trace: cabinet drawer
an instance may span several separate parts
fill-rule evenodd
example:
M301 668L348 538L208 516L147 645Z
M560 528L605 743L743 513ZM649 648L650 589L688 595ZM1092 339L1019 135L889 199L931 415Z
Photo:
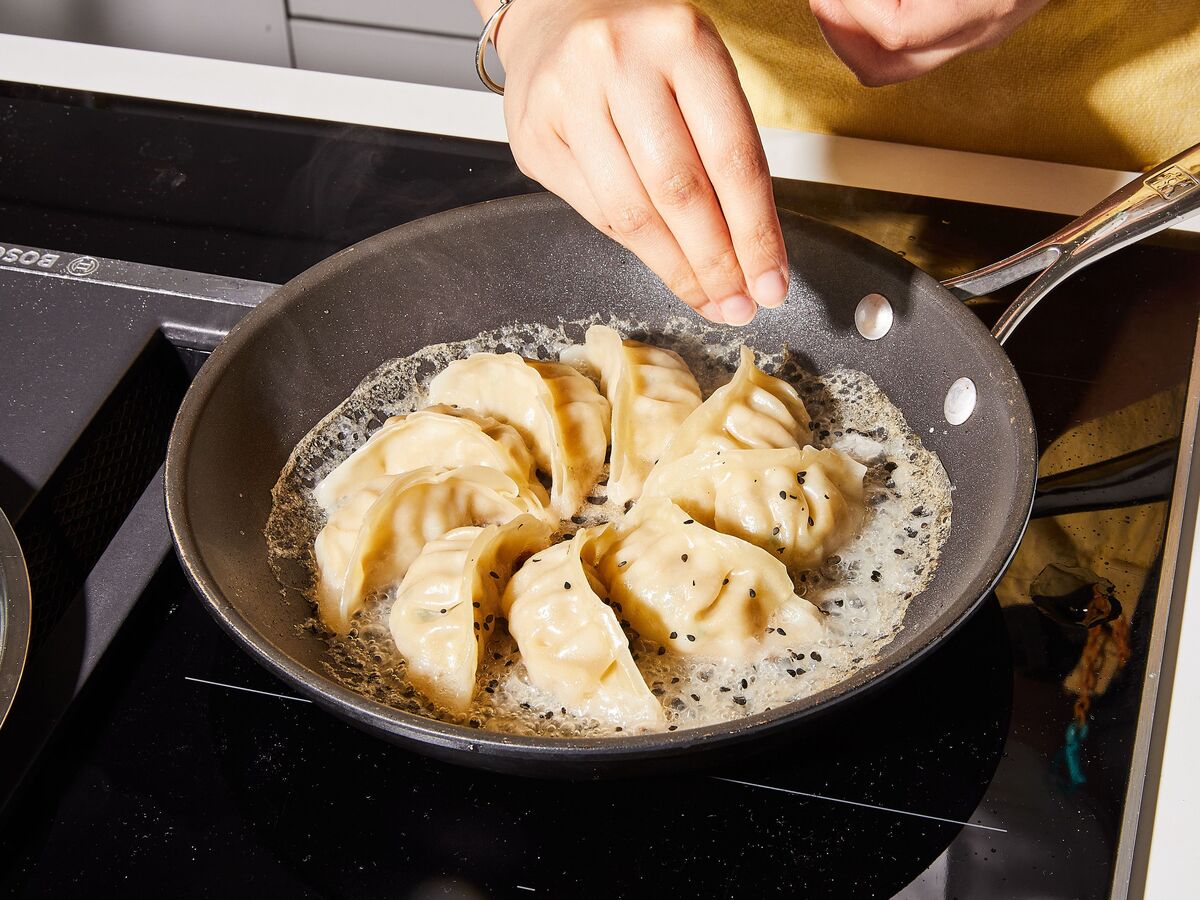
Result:
M479 15L470 0L289 0L290 15L372 26L380 26L477 38L482 25Z
M461 88L485 90L478 79L474 66L475 39L455 37L292 19L290 24L295 63L298 68ZM488 71L499 71L497 62L492 58Z

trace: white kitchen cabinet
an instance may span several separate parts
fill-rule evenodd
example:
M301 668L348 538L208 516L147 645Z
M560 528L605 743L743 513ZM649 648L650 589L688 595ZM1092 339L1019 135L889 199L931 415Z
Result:
M384 27L465 37L477 38L482 24L478 13L470 0L289 0L289 11L292 16L363 25Z
M474 48L482 25L471 0L0 0L0 32L238 61L251 62L436 85L483 90L474 69ZM501 72L492 50L488 69Z
M247 62L289 66L287 9L284 0L106 0L0 0L0 32ZM431 6L444 0L430 0Z
M295 65L300 68L461 88L484 90L475 71L474 59L476 39L297 19L290 21ZM499 72L498 63L493 58L489 63L489 72Z

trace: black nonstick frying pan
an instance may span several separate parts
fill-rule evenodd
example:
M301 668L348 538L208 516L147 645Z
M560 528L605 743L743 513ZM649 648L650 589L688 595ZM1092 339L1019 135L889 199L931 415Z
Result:
M185 398L172 433L166 467L166 504L178 555L197 591L220 624L262 664L326 709L383 738L452 762L535 776L583 776L666 768L789 728L884 681L938 644L973 610L998 579L1018 545L1029 515L1037 471L1036 437L1025 393L1001 343L1035 302L1071 271L1200 210L1199 146L1158 167L1046 241L993 266L942 285L891 252L842 230L794 214L781 215L792 268L792 289L783 308L763 311L743 332L746 343L768 351L788 345L812 371L847 366L870 373L942 462L954 485L953 525L933 582L909 605L902 630L878 660L825 692L736 722L669 733L574 740L504 735L426 719L382 705L343 687L327 674L323 639L300 627L312 611L299 592L282 590L268 566L263 532L271 504L271 489L296 442L380 363L433 343L461 339L513 322L576 320L600 311L653 324L680 315L680 304L639 262L550 195L525 196L458 209L399 227L352 246L290 281L239 324L206 362ZM959 299L985 292L1042 270L990 333Z

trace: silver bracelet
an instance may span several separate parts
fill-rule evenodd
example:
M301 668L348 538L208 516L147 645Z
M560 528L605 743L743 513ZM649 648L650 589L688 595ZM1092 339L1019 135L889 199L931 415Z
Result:
M492 79L486 70L485 61L485 52L489 42L495 45L495 34L504 15L515 0L500 0L499 6L488 19L483 28L476 49L476 67L478 76L483 84L491 91L500 95L504 95L504 87Z

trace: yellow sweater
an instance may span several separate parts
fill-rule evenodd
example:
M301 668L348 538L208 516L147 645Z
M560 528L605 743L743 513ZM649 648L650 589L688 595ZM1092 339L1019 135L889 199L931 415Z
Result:
M1128 170L1145 169L1200 140L1200 0L1052 0L1003 43L959 58L915 81L879 88L863 88L826 45L805 0L698 0L697 4L714 19L735 60L759 125Z

